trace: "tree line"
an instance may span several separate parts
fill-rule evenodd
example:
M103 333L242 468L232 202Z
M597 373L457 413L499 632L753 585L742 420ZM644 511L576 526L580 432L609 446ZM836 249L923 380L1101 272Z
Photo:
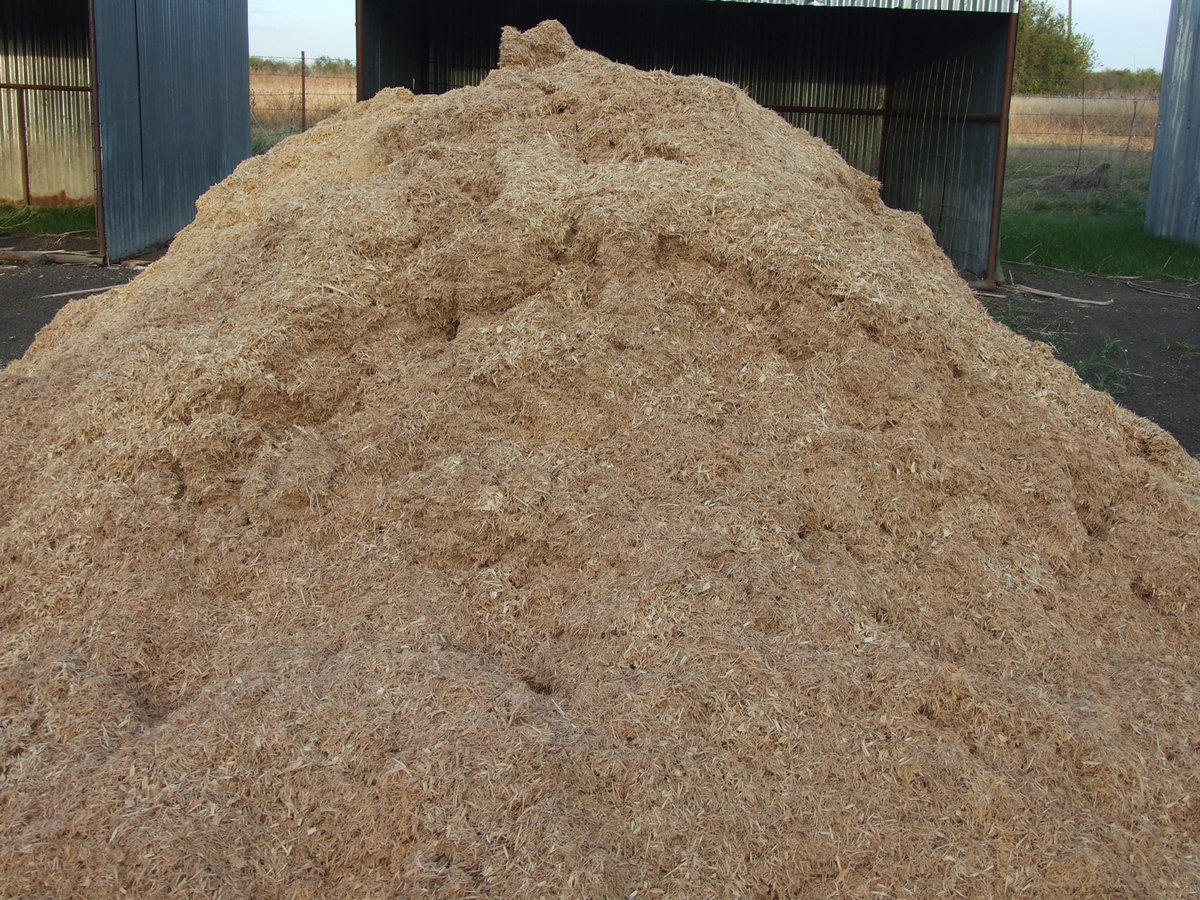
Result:
M305 61L307 73L322 75L341 75L354 74L356 70L355 62L348 59L341 59L322 55ZM270 74L300 74L301 59L285 59L257 56L250 56L249 62L251 71Z
M1067 17L1056 11L1047 0L1022 0L1018 17L1018 33L1014 77L1014 92L1029 94L1130 93L1159 91L1162 75L1155 69L1093 71L1096 57L1092 39L1088 36L1074 31L1069 25Z
M1022 0L1018 18L1018 38L1014 76L1014 91L1026 94L1139 93L1158 92L1162 75L1155 69L1094 71L1096 57L1091 37L1070 29L1066 16L1055 10L1047 0ZM355 73L355 61L322 55L307 61L307 72L322 75L346 75ZM251 71L275 74L300 74L300 60L250 56Z

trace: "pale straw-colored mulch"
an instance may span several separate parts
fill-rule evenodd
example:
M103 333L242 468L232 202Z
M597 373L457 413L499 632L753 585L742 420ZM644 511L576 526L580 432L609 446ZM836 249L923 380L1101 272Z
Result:
M1048 352L990 321L916 216L884 208L875 183L730 85L633 70L576 49L557 22L504 36L501 67L480 86L423 98L389 91L246 163L200 201L198 217L160 261L129 285L70 305L0 377L0 740L0 895L675 897L1183 896L1198 891L1200 467L1169 436L1086 387Z

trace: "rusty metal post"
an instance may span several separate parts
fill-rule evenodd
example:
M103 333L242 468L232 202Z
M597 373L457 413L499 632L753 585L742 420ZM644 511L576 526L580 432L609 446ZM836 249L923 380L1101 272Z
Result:
M98 58L96 34L95 0L88 0L88 25L89 71L90 79L89 90L91 101L93 140L95 193L95 204L98 244L98 252L106 266L109 262L107 251L106 222L104 206L104 175L100 120L100 95Z
M306 131L306 53L302 51L300 60L301 64L300 69L301 99L301 132Z
M17 120L24 199L26 207L32 206L29 167L26 105L25 98L25 90L24 86L18 86L16 91L17 101Z
M1010 14L1009 31L1006 51L1005 72L995 172L991 223L988 247L987 266L985 277L987 281L995 282L999 261L999 249L1004 178L1007 158L1007 151L1017 35L1018 14Z
M877 179L882 186L886 180L890 133L893 116L893 101L894 85L897 75L896 44L896 17L893 12L891 25L888 30L888 41L887 60L885 70L885 81Z

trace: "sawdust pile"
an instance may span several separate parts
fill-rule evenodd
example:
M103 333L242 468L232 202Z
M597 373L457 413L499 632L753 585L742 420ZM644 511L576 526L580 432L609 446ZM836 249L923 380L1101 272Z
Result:
M168 255L130 285L71 305L0 378L4 428L0 462L3 772L0 788L0 894L534 896L1176 896L1198 890L1200 468L1164 433L1085 387L1047 352L990 322L915 216L885 209L874 184L816 141L717 81L635 71L576 49L559 24L504 35L501 67L480 86L428 98L390 91L247 163L209 194Z

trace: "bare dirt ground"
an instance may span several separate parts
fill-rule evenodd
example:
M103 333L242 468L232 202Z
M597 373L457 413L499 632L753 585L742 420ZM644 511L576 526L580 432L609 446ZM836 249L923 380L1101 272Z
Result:
M1070 364L1093 386L1107 386L1118 402L1173 434L1189 453L1200 458L1200 285L1135 279L1082 276L1071 273L1014 266L1007 271L1009 284L996 291L980 292L979 298L997 318L1031 339L1049 343L1057 357Z
M1061 360L1082 368L1084 377L1108 375L1112 392L1124 406L1166 428L1194 456L1200 457L1200 285L1087 276L1015 266L1007 270L1009 284L978 295L994 316L1031 339L1047 342ZM132 280L138 269L47 265L0 265L0 368L21 356L37 334L67 301Z
M60 308L72 299L103 291L113 286L127 282L137 275L137 270L125 268L60 265L2 265L0 269L0 368L22 356L40 329L49 323Z
M0 368L22 356L40 329L50 322L61 307L71 300L102 292L112 287L132 280L144 267L139 259L127 265L110 267L77 265L0 263ZM97 241L94 233L80 233L65 235L46 234L0 233L0 248L17 251L56 251L84 255L97 253ZM147 262L165 253L165 246L144 254Z

